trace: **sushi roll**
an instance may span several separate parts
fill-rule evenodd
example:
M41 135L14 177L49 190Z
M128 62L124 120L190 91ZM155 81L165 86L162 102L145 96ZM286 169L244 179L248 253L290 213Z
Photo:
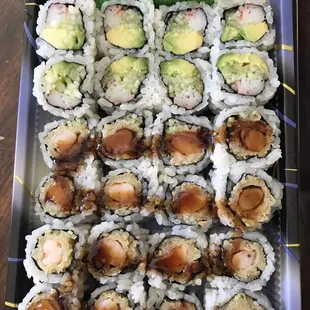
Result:
M144 277L146 265L146 260L148 248L147 243L148 231L140 228L137 224L130 224L125 226L122 224L116 224L113 222L102 222L100 225L94 226L88 239L89 252L88 259L88 268L93 277L103 284L107 283L118 282L125 280L130 280L134 282L141 281Z
M283 185L277 180L268 175L265 171L245 166L241 164L233 167L230 171L228 177L223 175L215 175L222 170L217 170L213 172L213 180L216 193L216 198L217 214L222 224L232 227L238 228L242 230L253 230L262 228L262 224L270 221L275 211L281 208L281 202L283 195Z
M267 52L260 52L253 48L231 49L220 50L216 42L211 51L211 62L213 69L213 88L211 92L212 105L212 109L216 111L236 106L263 105L273 98L280 84L278 77L277 70L272 59L270 59Z
M208 310L223 310L242 309L265 310L274 310L274 309L266 296L260 292L253 292L246 290L239 289L225 290L219 290L206 288L204 297L205 309Z
M139 168L134 168L128 169L124 168L110 171L109 174L102 179L102 201L101 203L102 207L100 211L104 220L111 221L132 221L134 222L142 219L153 213L155 206L155 201L153 201L149 195L149 187L148 180L144 178Z
M117 56L112 58L105 57L95 64L96 70L95 83L94 87L98 98L98 103L103 110L109 114L116 110L120 110L131 111L139 109L152 109L154 74L154 56L151 54L146 54L142 56L132 55L126 56L122 54L118 54Z
M184 55L189 54L193 57L199 57L206 58L210 51L210 47L217 32L220 31L220 26L219 15L209 6L202 3L192 2L178 2L170 7L166 6L160 6L158 10L156 10L155 15L156 43L156 47L160 55Z
M53 284L62 282L67 272L76 273L85 254L85 250L84 248L88 232L88 226L80 226L79 230L70 223L64 224L58 220L54 220L53 224L49 225L45 225L33 231L31 235L26 236L27 245L26 246L26 258L24 261L24 266L26 270L28 278L32 277L35 284L40 282ZM83 275L82 271L74 276Z
M185 292L175 289L171 287L167 290L159 289L155 289L154 287L150 287L149 289L147 305L147 309L154 310L201 310L203 309L200 301L197 296L193 293Z
M254 168L266 169L275 163L281 157L280 140L279 136L281 132L279 128L280 126L280 121L274 111L265 109L261 107L256 108L252 107L236 107L221 112L215 119L214 124L215 133L214 136L214 151L211 157L215 167L219 169L224 168L228 168L236 164L250 165Z
M128 310L132 309L139 310L145 309L146 299L146 294L144 288L143 281L133 282L129 280L121 281L117 284L110 284L104 285L98 288L92 293L86 309L89 310L114 310L112 309Z
M273 14L272 7L264 0L250 1L252 0L236 0L232 1L222 0L217 2L217 4L214 9L221 16L221 24L220 39L226 48L230 48L235 47L239 48L244 47L255 47L261 50L269 51L273 48L275 40L275 30L273 24Z
M233 231L226 232L228 233L214 234L210 235L209 244L208 257L209 265L214 275L207 276L211 286L223 289L246 289L252 291L256 291L260 290L266 285L275 269L275 252L265 236L257 232L253 232L241 233Z
M42 62L34 71L34 82L33 95L37 98L37 102L41 105L44 110L56 116L62 117L67 119L73 117L81 117L90 111L94 111L96 107L95 102L90 95L93 91L94 68L92 63L86 58L79 56L74 56L67 54L64 56L59 56L54 58L50 58L46 63Z
M46 309L77 310L81 310L81 301L75 295L72 291L72 288L64 287L54 287L49 284L38 284L33 287L18 306L18 310L31 310Z
M57 169L60 166L65 166L76 163L80 163L83 159L86 152L91 151L91 141L94 140L94 135L92 131L97 124L97 120L94 118L90 119L82 118L74 118L76 119L66 120L54 121L45 125L43 132L39 133L38 137L40 142L40 148L45 162L48 167Z
M89 156L83 165L78 168L77 171L64 173L65 172L55 172L49 174L41 180L35 194L35 204L36 215L40 216L41 221L47 223L52 223L55 218L57 218L65 222L79 223L82 222L90 222L98 219L100 207L100 198L101 182L102 173L98 168L99 162L94 160L93 156Z
M98 137L98 153L106 165L114 165L122 168L125 161L128 166L136 166L139 159L143 158L143 156L150 157L151 155L151 127L153 120L152 112L138 113L128 113L119 111L115 111L112 115L102 119L97 127Z
M95 8L95 1L91 0L86 2L82 0L49 0L44 5L40 5L40 8L37 21L37 26L36 30L38 37L36 40L38 55L46 59L58 56L63 56L68 53L72 55L78 55L90 57L94 57L96 54L96 43L93 34L95 30L95 22L94 18Z
M150 285L156 288L160 288L164 284L169 282L174 284L178 287L183 288L188 285L201 285L202 279L206 276L207 268L205 264L206 256L205 252L208 244L203 234L191 230L190 227L185 228L180 226L174 226L172 230L173 231L156 233L149 237L149 250L147 271L148 281Z
M155 36L153 28L154 12L154 6L152 2L147 0L110 0L112 1L107 1L102 4L100 12L98 12L96 20L97 46L100 53L106 56L116 56L121 52L125 51L127 55L135 53L142 55L146 54L150 49L154 48L154 44Z
M166 110L174 114L190 114L200 112L205 109L209 102L209 92L210 88L212 67L208 62L201 59L192 59L188 57L182 58L167 58L167 60L159 56L158 60L159 64L156 66L157 70L157 78L158 84L157 91L158 97L154 99L154 103L155 109L159 111Z
M209 181L208 183L203 177L196 175L188 175L186 176L178 176L172 179L172 181L167 191L165 200L161 208L155 212L155 216L158 224L170 226L176 224L182 224L201 228L199 229L207 230L211 226L216 215L214 208L215 207L214 196L214 192Z
M176 116L172 117L171 114L165 113L158 114L153 127L153 148L154 156L162 160L164 164L164 173L173 177L176 174L190 173L194 174L201 171L209 164L211 152L211 139L213 126L207 117L185 116Z

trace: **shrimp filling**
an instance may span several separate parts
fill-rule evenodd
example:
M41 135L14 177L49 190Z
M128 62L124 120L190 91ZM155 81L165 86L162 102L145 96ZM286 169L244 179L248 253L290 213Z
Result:
M109 233L101 234L98 239L96 243L96 253L92 260L92 266L96 269L95 273L99 272L100 274L108 276L115 276L127 270L130 270L137 266L141 261L141 255L138 249L138 241L131 235L127 232L122 230L116 230Z
M186 283L194 278L203 271L204 267L201 261L201 253L195 244L193 240L189 239L185 239L181 237L169 237L164 240L154 254L152 259L149 264L149 267L153 268L159 272L161 272L165 274L171 282Z
M128 298L121 294L113 290L109 290L100 294L99 298L96 299L94 303L94 310L131 310L130 304Z
M250 310L248 309L255 310L265 310L265 308L260 305L259 304L259 303L247 295L243 293L239 293L234 296L231 300L221 307L217 308L220 310L236 310L234 309L243 310Z
M41 293L34 297L26 307L26 310L64 310L64 307L59 297L59 295L57 291L53 289L48 293Z
M196 310L196 305L185 300L172 301L172 300L165 299L161 305L160 304L159 310Z

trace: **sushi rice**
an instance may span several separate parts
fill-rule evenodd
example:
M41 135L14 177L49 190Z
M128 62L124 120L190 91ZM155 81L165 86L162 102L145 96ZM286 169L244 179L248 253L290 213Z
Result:
M213 81L211 95L211 102L210 107L213 111L217 112L224 109L236 106L250 106L248 105L257 106L264 105L273 98L280 84L278 77L277 70L272 59L269 56L267 52L261 52L253 48L230 49L220 50L220 40L215 40L211 52L211 63L213 70L212 77ZM251 54L257 56L267 65L268 71L268 78L265 82L264 88L262 92L256 96L243 95L226 91L223 87L227 86L223 76L217 67L217 60L223 55L229 53L242 54Z
M203 84L203 88L202 97L200 101L196 104L197 100L194 95L191 91L193 86L189 84L188 92L186 92L186 85L184 85L185 90L184 90L179 94L175 94L181 97L184 92L186 93L183 96L191 98L192 99L187 101L187 104L183 103L182 106L175 104L173 100L169 96L167 87L164 83L161 75L160 64L164 61L170 61L176 59L182 59L184 58L175 58L168 56L165 58L158 56L156 60L155 70L156 82L156 93L153 97L153 101L154 109L159 112L163 111L169 113L169 112L177 115L202 113L206 108L210 101L210 91L212 67L207 61L198 58L192 59L188 56L185 56L184 59L185 60L193 64L200 73ZM185 78L183 76L181 81L175 78L175 87L179 87L178 83L183 83ZM191 81L192 77L188 77L188 81ZM179 86L183 87L182 84Z
M265 14L265 19L268 25L268 31L260 39L255 42L251 42L244 39L238 40L234 40L227 42L223 44L222 48L233 48L254 47L258 49L258 50L267 51L271 50L274 46L275 40L275 33L273 15L272 7L268 4L266 0L219 0L214 7L214 9L220 17L221 21L221 30L216 38L219 39L223 32L225 27L226 23L224 19L224 12L229 9L234 8L248 4L251 5L255 5L263 9Z
M67 172L66 174L60 173L50 173L41 180L35 194L35 210L41 221L50 225L57 217L57 215L51 215L42 208L42 204L41 197L44 192L43 187L55 176L60 176L70 180L73 184L74 202L72 202L73 206L77 206L76 204L82 203L83 206L88 203L88 208L83 207L80 211L75 210L73 215L66 217L58 217L65 223L72 222L73 224L84 223L89 223L98 221L98 211L100 207L97 202L97 198L100 196L102 173L98 159L97 161L92 154L87 155L83 163L79 165L76 171ZM79 196L78 200L75 199Z
M111 5L122 5L136 8L142 13L143 21L143 28L147 41L144 46L139 49L125 49L127 55L135 54L140 55L144 55L154 48L155 35L153 27L154 13L154 5L152 1L146 0L112 0L106 1L102 4L100 11L97 11L96 16L96 38L97 46L99 54L111 57L119 55L125 50L112 44L108 41L105 34L104 25L104 13L106 8Z
M256 307L261 307L261 309L270 310L274 310L274 309L268 299L263 293L259 292L252 292L247 290L239 289L233 289L227 290L219 289L219 290L206 287L205 291L204 300L205 310L216 310L223 306L227 304L238 294L242 294L252 299L253 303Z
M277 180L273 178L264 171L260 169L256 169L249 166L245 166L241 163L235 165L227 174L224 169L217 169L211 172L211 180L215 189L216 195L216 204L218 212L217 214L222 224L227 226L234 227L244 230L249 230L260 229L263 223L269 222L273 216L274 212L282 208L281 201L283 197L283 190L284 186ZM245 222L242 221L243 218L236 213L236 210L231 209L230 205L230 201L233 197L231 192L235 191L235 186L238 186L239 182L244 183L249 182L250 186L255 183L260 184L259 186L264 186L265 188L261 187L264 192L264 199L261 203L267 210L261 209L259 214L259 218L255 220L251 217L244 216Z
M94 129L98 123L98 116L94 116L90 118L77 118L73 120L63 120L55 121L48 123L44 126L44 130L38 134L38 138L40 143L40 149L42 153L44 161L50 169L54 168L57 163L61 162L61 159L55 158L55 153L54 148L57 147L57 143L62 142L67 139L69 144L73 143L72 142L72 135L69 133L73 132L77 135L76 140L80 137L82 132L85 132L85 138L81 141L77 141L82 144L89 139L94 139ZM76 160L75 156L73 156L72 161ZM77 156L84 152L81 148L81 152ZM67 157L65 161L70 161ZM70 149L73 148L71 144Z
M150 287L148 292L147 309L153 310L160 309L162 305L165 301L169 302L170 309L173 309L170 303L176 303L180 307L185 305L186 309L188 309L186 306L188 305L193 306L195 310L201 310L203 309L200 301L197 296L193 293L186 293L175 288L174 289L173 285L166 290L161 289L157 289L153 287ZM178 307L174 309L179 309ZM181 305L178 303L182 303Z
M59 56L65 56L66 54L73 55L79 55L87 57L95 57L96 53L96 44L94 35L95 31L95 8L96 6L95 1L91 0L86 1L80 0L48 0L44 5L40 5L40 8L37 21L37 25L36 30L38 37L36 40L37 48L37 54L46 59ZM50 7L55 4L58 5L71 5L78 9L82 17L82 24L85 31L85 40L81 48L77 50L63 49L58 49L53 46L43 39L40 36L45 27L47 17ZM56 21L61 16L56 16ZM57 34L55 33L53 40ZM51 24L55 23L54 20Z
M91 293L91 297L88 303L88 305L91 309L99 298L102 293L107 292L108 295L111 290L114 294L109 296L110 298L104 300L114 301L113 298L117 294L121 295L122 299L126 298L128 301L130 307L135 310L140 310L145 309L146 301L146 294L143 281L133 282L129 279L125 279L118 282L119 283L111 284L107 284L103 285L95 290Z
M243 233L235 231L228 231L227 233L211 234L209 240L209 253L218 252L217 247L222 247L224 241L234 238L240 238L243 240L258 243L263 248L264 256L266 264L259 277L258 278L248 282L244 282L240 281L236 278L228 276L215 275L209 276L207 278L211 286L216 288L223 289L245 289L249 290L253 292L261 290L267 283L275 270L275 254L273 249L266 237L258 232L247 232Z
M106 113L110 114L117 110L132 111L150 109L148 110L153 110L154 95L154 84L156 80L154 73L156 69L153 54L148 53L143 55L137 54L133 54L129 56L123 53L119 53L112 58L104 57L99 61L95 63L95 68L96 70L94 88L96 96L98 99L98 104ZM143 81L139 81L138 94L132 96L126 88L126 84L128 86L135 87L135 85L131 85L133 78L130 71L128 74L129 81L124 78L127 82L119 81L119 76L115 73L115 82L106 90L103 89L102 82L110 65L117 61L124 59L124 57L134 57L138 59L145 59L148 64L148 71L145 75ZM115 104L107 99L107 94L109 90L109 97L118 100L125 100L119 104Z
M190 212L179 215L174 213L171 208L172 200L175 199L176 191L183 191L179 189L183 185L195 186L204 190L211 200L207 203L211 203L214 198L214 191L211 183L206 180L201 176L197 175L187 175L185 176L177 176L174 178L169 177L166 182L171 182L167 191L166 192L166 199L163 203L163 206L155 210L155 216L156 220L159 225L169 226L178 225L186 225L191 226L192 230L198 229L203 231L207 231L212 225L215 220L215 216L209 206L204 208L208 208L208 214L202 219L197 219L195 213L190 213Z
M40 282L53 284L54 283L61 283L64 278L66 278L66 272L74 272L78 267L85 254L85 248L84 248L86 241L89 227L85 225L78 228L73 226L73 224L69 222L70 223L65 224L60 221L55 219L52 224L48 224L40 227L35 230L33 230L31 235L26 236L27 243L25 253L26 251L26 258L24 261L24 266L26 270L28 278L33 278L33 282L36 284ZM32 256L33 252L36 248L38 244L38 239L43 236L49 231L62 231L68 233L75 242L73 249L73 253L72 261L69 267L68 266L69 270L65 272L55 273L49 273L45 272L39 268L36 262ZM83 272L78 272L79 276L83 277Z
M155 16L154 27L156 31L156 48L159 54L165 57L170 56L174 56L172 53L164 51L163 46L163 40L166 30L166 19L168 14L168 17L170 13L188 10L193 9L202 9L206 17L207 23L204 33L203 42L202 46L195 51L188 53L189 56L193 58L199 57L205 59L208 55L210 51L210 48L213 44L214 39L220 30L220 20L219 16L215 10L213 10L211 6L209 6L202 2L199 3L194 1L189 2L178 2L170 7L162 5L157 9L155 11ZM198 25L200 26L201 21L197 20L197 21L194 20L193 24L195 29Z
M143 280L145 274L146 264L146 258L148 250L148 246L147 242L149 231L141 228L135 223L127 225L120 223L117 224L111 221L107 222L102 222L101 224L97 225L92 228L87 242L89 247L88 262L89 260L88 268L89 272L102 284L113 283L118 283L119 286L122 283L128 283L129 280L131 283L135 283L139 282ZM134 270L126 270L119 272L119 274L115 276L105 276L102 272L97 270L93 264L92 261L96 254L96 244L99 237L103 234L108 236L109 234L120 230L130 235L137 244L137 250L139 253L139 263L135 266ZM126 284L126 290L128 287Z
M172 164L169 158L168 154L165 153L163 142L163 137L165 134L165 123L170 119L177 122L181 124L182 127L187 128L187 130L191 131L191 128L201 128L206 131L210 131L210 136L213 129L213 125L212 124L207 117L202 116L200 117L188 115L180 116L172 116L171 114L162 112L162 113L157 114L157 117L154 122L153 131L153 149L156 150L154 156L158 160L159 166L162 170L162 173L168 176L175 176L176 174L180 174L189 173L194 174L199 172L203 170L209 164L210 160L211 150L208 144L204 153L198 161L197 163L179 165L177 166ZM173 125L171 128L174 129Z
M280 144L280 120L274 111L266 109L262 107L235 107L231 109L224 110L215 117L214 124L215 132L220 132L221 127L223 126L225 122L234 117L239 116L252 119L255 121L260 119L265 122L272 130L273 140L267 153L266 156L256 157L258 156L247 156L247 159L237 161L236 156L230 153L227 141L215 141L214 150L211 159L216 169L223 169L231 167L237 164L249 165L253 168L257 168L266 170L278 160L282 155Z
M81 117L89 112L94 112L96 108L96 102L92 99L90 94L93 92L94 70L93 65L93 59L90 57L86 58L79 55L75 56L67 54L64 56L59 56L49 59L46 63L42 62L39 66L35 68L34 73L34 80L33 94L37 99L38 104L40 104L44 110L56 116L62 117L67 119L73 117ZM69 107L61 103L57 103L58 107L53 105L49 104L45 96L42 81L44 77L48 70L52 68L54 64L63 63L61 62L71 63L80 65L84 67L86 71L86 75L85 79L81 83L79 90L82 95L81 102L72 108Z
M99 123L96 129L97 133L98 133L99 145L101 145L101 150L98 149L99 154L106 165L116 168L127 167L125 168L137 167L145 157L150 157L151 149L151 139L153 119L152 112L148 111L133 113L128 113L124 111L115 111L113 114L102 119ZM105 144L104 139L108 137L112 137L123 129L130 131L133 135L132 140L127 142L130 143L137 137L139 137L136 147L132 149L129 144L128 148L131 152L135 153L134 156L126 156L126 159L121 159L124 152L125 152L124 147L125 142L123 138L121 145L116 144L117 149L114 153L108 149L103 150L102 148ZM118 139L122 139L122 137L118 135ZM118 150L119 147L121 151ZM116 135L115 139L117 139Z
M176 237L180 237L189 241L189 242L193 242L193 246L200 251L200 259L204 260L205 252L208 246L208 242L204 234L198 231L193 231L190 227L186 227L179 225L174 225L171 230L167 230L161 229L160 232L155 233L149 237L148 244L149 242L149 250L148 257L149 263L146 274L148 278L149 285L157 289L161 289L166 290L169 283L169 277L156 269L150 266L150 262L153 258L156 251L163 243L166 240L170 240L167 238ZM184 290L186 286L190 285L195 286L200 286L202 283L202 279L205 274L205 270L201 270L203 271L196 275L190 280L185 283L183 283L172 281L172 285L177 289Z

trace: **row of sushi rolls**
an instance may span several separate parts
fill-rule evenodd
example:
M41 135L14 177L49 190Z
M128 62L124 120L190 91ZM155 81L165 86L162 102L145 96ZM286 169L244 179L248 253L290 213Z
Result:
M264 0L219 0L213 5L189 1L156 7L151 0L106 0L99 9L92 0L50 0L39 8L36 32L37 54L44 60L35 68L33 93L42 108L56 117L38 136L43 157L51 172L41 180L35 193L34 212L44 224L26 236L27 243L24 264L28 277L33 279L34 286L19 305L19 310L117 310L138 309L183 310L217 309L226 310L253 310L274 309L267 297L261 292L275 270L275 251L260 229L270 221L275 211L281 208L283 185L266 171L281 158L279 120L275 112L264 107L274 96L280 84L274 62L267 53L274 48L275 34L272 7Z

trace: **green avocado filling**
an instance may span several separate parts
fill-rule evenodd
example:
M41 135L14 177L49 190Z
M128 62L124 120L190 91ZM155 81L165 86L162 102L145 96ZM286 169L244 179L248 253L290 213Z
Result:
M143 18L140 12L136 9L132 8L127 8L124 12L121 19L121 23L118 27L112 28L106 26L106 37L109 42L118 47L131 49L132 48L140 48L144 46L147 40L143 27Z
M171 52L176 55L183 55L200 48L203 44L204 31L195 31L190 27L188 22L185 16L186 11L182 11L173 13L168 22L167 28L163 40L163 47L165 51Z
M263 21L259 23L252 23L242 24L240 18L240 12L237 8L233 8L228 10L224 14L224 18L226 22L223 32L221 36L221 41L223 42L243 40L243 39L252 42L256 42L264 36L268 31L268 25L266 21Z
M64 20L54 20L48 24L45 25L40 34L40 37L47 42L57 49L72 50L77 50L81 49L85 41L85 31L83 25L81 13L78 8L70 5L68 8L67 14Z
M80 86L86 75L86 71L84 66L79 64L63 61L53 65L50 69L47 70L42 80L42 85L44 93L48 94L54 90L67 96L72 99L82 99L82 94L79 90Z
M165 61L161 62L160 67L161 74L164 84L167 86L170 97L174 97L179 94L184 90L189 88L194 89L201 95L203 94L203 84L199 70L197 69L195 65L188 61L180 58L174 59L169 61Z
M268 68L266 64L262 59L255 55L250 53L243 54L231 53L226 53L219 57L217 63L217 67L220 71L224 77L228 85L230 85L237 81L241 80L243 78L251 80L261 79L268 80L269 74Z
M129 56L125 56L119 60L113 62L107 69L104 76L103 81L103 88L106 89L112 84L116 82L117 83L122 84L124 88L132 94L137 94L139 90L141 84L145 78L145 77L148 72L148 61L144 58L133 57Z

